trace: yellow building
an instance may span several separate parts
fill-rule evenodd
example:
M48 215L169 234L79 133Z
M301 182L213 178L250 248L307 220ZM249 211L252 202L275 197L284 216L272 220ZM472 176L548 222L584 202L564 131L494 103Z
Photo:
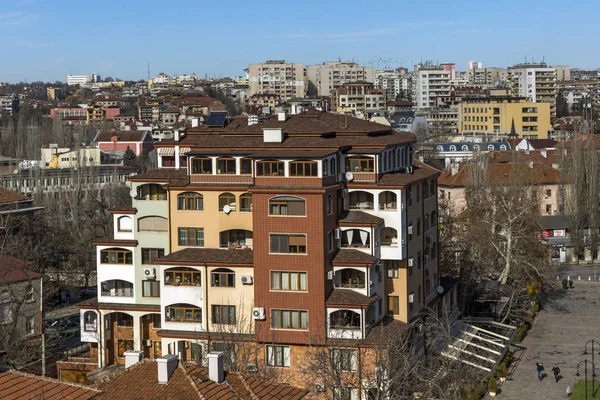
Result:
M514 122L514 132L523 138L545 138L551 127L550 117L551 113L551 107L550 103L528 102L523 98L506 96L506 97L465 98L459 106L458 113L458 123L459 133L498 133L506 136L512 132Z

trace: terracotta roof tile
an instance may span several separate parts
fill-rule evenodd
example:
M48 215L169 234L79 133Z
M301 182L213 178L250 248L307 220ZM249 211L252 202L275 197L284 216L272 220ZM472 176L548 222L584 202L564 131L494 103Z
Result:
M365 265L372 265L376 261L375 257L356 249L340 249L332 261L334 265L358 264Z
M11 203L21 201L30 200L29 198L18 193L7 190L5 188L1 187L0 188L0 204L5 203Z
M43 398L47 400L82 400L99 398L100 391L96 389L63 382L54 379L27 374L11 370L0 370L0 399L26 399Z
M366 224L371 225L377 225L384 221L381 218L365 212L357 210L347 211L339 220L340 225L362 225Z
M561 175L560 171L548 165L534 162L532 166L526 164L504 163L487 164L488 172L487 183L491 185L505 185L509 183L511 176L517 167L529 168L527 176L531 184L557 184L569 178ZM481 166L470 163L464 163L457 173L453 175L451 171L446 171L439 176L438 181L438 186L455 187L464 187L469 183L468 175L469 168L478 168Z
M112 137L116 136L120 142L137 142L142 141L149 132L143 131L139 131L135 130L133 131L104 131L99 133L96 137L94 141L97 142L112 142Z
M439 176L440 171L426 164L416 161L413 170L413 174L399 172L385 173L377 183L378 186L404 186L421 180Z
M309 393L305 390L291 386L282 384L271 384L254 378L248 375L245 379L245 383L259 400L296 400L304 398Z
M378 295L368 297L355 291L351 289L334 289L329 297L326 301L327 306L338 305L342 305L367 306L377 301L382 296Z
M253 265L253 250L234 250L207 248L187 248L172 253L157 260L157 264L163 264L168 265L172 264L176 265L181 264L190 264L190 265L199 263L222 264L244 264Z
M31 261L22 260L8 255L0 256L0 284L11 282L15 282L38 278L42 275L38 273L25 268L27 266L31 264Z

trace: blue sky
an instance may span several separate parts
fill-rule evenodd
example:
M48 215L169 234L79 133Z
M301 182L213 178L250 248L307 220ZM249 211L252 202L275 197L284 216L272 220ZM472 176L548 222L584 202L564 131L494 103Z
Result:
M240 76L247 64L272 59L284 59L290 62L311 64L340 58L378 67L403 65L410 67L421 59L426 60L455 62L461 71L468 60L482 61L485 66L505 66L533 58L538 62L544 56L549 64L586 68L600 68L600 62L595 41L600 0L581 0L573 3L555 0L431 0L407 1L312 0L275 2L263 1L187 1L129 0L106 2L59 0L0 0L0 81L66 80L66 74L94 73L125 79L141 79L147 76L147 62L151 64L152 75L162 72L171 74L194 72L202 76Z

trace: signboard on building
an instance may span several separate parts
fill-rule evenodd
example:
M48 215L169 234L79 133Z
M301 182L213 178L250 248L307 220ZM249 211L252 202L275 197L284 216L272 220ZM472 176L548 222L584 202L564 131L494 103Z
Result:
M565 237L566 235L566 233L564 229L560 229L562 230L554 230L554 232L553 236L556 237Z

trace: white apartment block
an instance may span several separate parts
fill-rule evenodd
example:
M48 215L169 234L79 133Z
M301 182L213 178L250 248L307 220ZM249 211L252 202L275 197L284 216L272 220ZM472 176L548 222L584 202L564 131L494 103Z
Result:
M375 78L375 67L362 67L353 62L326 62L320 65L309 65L306 70L308 83L307 94L313 96L329 96L332 90L337 88L346 83L361 82L366 82L373 83Z
M452 73L450 70L444 70L438 67L432 66L418 66L416 72L415 70L416 78L413 84L413 100L416 104L417 109L426 109L435 106L435 98L439 96L450 96Z
M67 84L70 85L76 85L85 86L93 83L97 83L100 79L99 75L92 74L82 75L73 75L69 74L68 76L67 74Z
M250 97L256 94L274 94L279 95L281 100L285 101L295 97L304 97L306 92L304 72L304 64L285 63L285 60L269 60L264 63L258 64L251 64L248 66L249 88L249 95Z
M551 116L556 116L556 96L557 92L556 69L553 67L549 67L544 63L538 64L518 64L508 69L508 77L512 85L513 95L527 98L531 102L542 102L551 104Z
M387 98L391 100L395 99L399 94L403 93L407 94L410 89L410 79L409 75L401 75L390 69L384 69L386 70L377 71L375 75L375 87L378 89L385 89L387 93Z

